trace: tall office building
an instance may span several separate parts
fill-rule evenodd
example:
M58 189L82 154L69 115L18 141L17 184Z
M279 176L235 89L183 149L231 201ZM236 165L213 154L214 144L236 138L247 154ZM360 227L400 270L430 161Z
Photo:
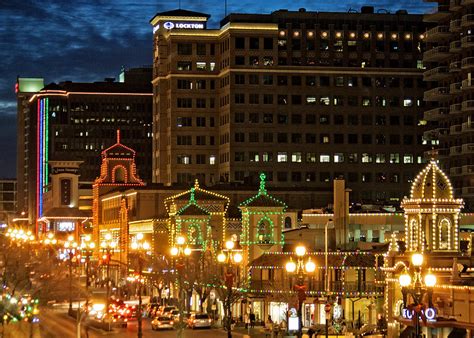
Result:
M425 133L439 144L438 155L441 165L450 176L456 195L464 199L468 208L472 209L474 204L474 83L472 78L474 69L474 57L472 57L474 49L474 0L438 0L437 10L424 16L424 21L434 24L434 27L426 32L427 49L423 57L423 61L427 68L423 78L430 82L432 89L425 92L425 100L434 102L434 108L425 112L425 119L430 122L431 129Z
M426 26L421 15L412 15L402 10L392 13L374 13L373 7L363 7L360 13L333 13L279 10L269 14L231 14L222 20L219 29L207 29L208 14L179 10L158 13L151 21L154 34L154 85L153 181L165 184L188 183L197 178L208 186L220 182L250 183L257 181L259 172L264 171L269 179L269 186L329 188L333 179L344 176L353 192L352 200L399 199L408 189L423 160L423 105L422 56Z
M18 187L18 200L23 202L21 211L28 212L30 225L36 223L43 215L43 195L50 189L51 179L51 161L82 161L79 167L79 189L92 188L93 180L100 175L100 152L115 143L117 129L121 130L122 139L135 148L138 154L136 160L140 167L139 175L146 181L151 181L152 102L151 67L128 70L121 77L124 82L114 82L112 78L102 82L87 83L63 82L58 84L52 83L38 91L28 99L28 105L24 110L25 120L30 122L19 127L23 132L19 134L19 144L24 144L24 149L20 147L18 155L19 159L24 158L24 165L18 168Z

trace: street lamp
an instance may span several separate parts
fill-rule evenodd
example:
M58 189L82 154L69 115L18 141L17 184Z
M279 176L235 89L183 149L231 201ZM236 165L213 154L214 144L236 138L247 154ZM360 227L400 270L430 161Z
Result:
M232 330L232 312L231 303L232 291L233 283L235 275L234 271L234 267L238 267L238 265L242 262L243 258L240 249L235 249L235 243L232 239L225 242L225 249L216 257L220 263L226 264L224 275L225 284L227 289L227 294L225 304L225 324L227 332L228 338L232 338L231 328Z
M112 240L112 236L110 233L106 233L103 240L100 245L103 253L102 258L103 262L105 262L106 266L106 301L105 314L108 315L109 311L110 286L110 266L111 256L113 252L117 245L117 241Z
M296 285L295 283L294 289L298 295L298 315L299 319L298 336L302 338L302 311L303 303L306 298L306 286L304 282L305 275L314 272L316 268L315 264L309 256L305 263L306 248L302 245L296 247L295 252L297 259L295 263L292 258L286 263L285 268L288 273L292 274L296 274L298 280Z
M432 307L432 300L433 288L436 284L436 277L429 269L422 279L422 268L424 257L422 253L414 253L411 258L411 263L413 270L411 275L409 270L405 270L404 273L399 276L399 283L402 288L403 302L404 308L406 308L408 295L411 295L414 303L408 307L411 315L415 316L415 338L421 338L420 325L420 317L423 307L422 300L425 293L428 293L428 302L429 307Z
M75 256L78 245L74 240L74 237L71 235L69 235L66 242L64 242L64 252L68 261L69 265L69 314L71 314L72 310L72 263Z
M192 250L186 244L186 238L180 235L176 238L175 242L175 246L170 249L171 256L175 259L175 263L176 269L178 273L178 288L179 286L178 294L178 298L179 320L178 329L177 333L178 337L182 337L183 327L184 326L183 321L184 304L183 303L184 299L183 290L183 282L182 277L183 269L185 265L184 259L192 254Z
M85 267L86 281L86 290L88 290L90 283L89 273L90 271L90 258L92 257L94 248L95 248L95 243L91 241L91 237L90 235L85 235L81 244L81 253L84 258Z
M143 277L142 272L143 268L143 264L145 260L145 256L150 249L150 244L146 241L143 240L143 233L139 233L132 239L131 246L132 251L136 254L138 262L138 292L139 302L137 311L138 331L138 338L142 338L142 291Z

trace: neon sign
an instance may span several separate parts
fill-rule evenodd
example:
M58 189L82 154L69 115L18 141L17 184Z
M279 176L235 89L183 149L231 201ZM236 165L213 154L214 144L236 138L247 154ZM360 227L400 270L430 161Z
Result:
M421 311L425 316L428 321L435 321L436 319L436 311L435 309L430 307L431 308L423 309ZM406 308L403 308L401 314L403 318L412 320L414 314L414 310L410 310Z
M167 21L162 24L163 28L167 30L178 29L205 29L205 23L199 22L177 22ZM159 30L160 26L159 24L153 27L153 33L154 33Z

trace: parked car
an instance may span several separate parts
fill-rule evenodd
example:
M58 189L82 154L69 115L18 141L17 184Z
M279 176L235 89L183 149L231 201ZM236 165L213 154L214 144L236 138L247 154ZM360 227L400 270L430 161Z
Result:
M146 313L149 318L154 318L154 317L160 306L158 303L149 303L146 309Z
M172 317L174 321L178 321L179 319L180 313L179 315L179 310L176 309L169 312L169 313L171 317Z
M152 330L167 329L173 329L174 327L174 322L171 316L158 316L153 319L151 323L152 329Z
M164 316L168 315L172 310L176 310L178 309L174 306L167 306L163 307L159 313L159 315Z
M208 314L200 313L194 313L196 314L191 314L191 315L188 320L188 327L193 328L191 329L200 328L211 328L212 323L212 319L211 318Z

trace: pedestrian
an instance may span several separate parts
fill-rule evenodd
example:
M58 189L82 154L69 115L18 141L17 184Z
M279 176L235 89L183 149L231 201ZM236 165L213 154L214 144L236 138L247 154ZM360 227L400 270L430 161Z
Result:
M252 311L250 314L250 322L251 328L254 328L255 326L255 315Z
M250 322L250 318L248 314L249 313L245 313L244 319L245 323L245 328L248 329Z

